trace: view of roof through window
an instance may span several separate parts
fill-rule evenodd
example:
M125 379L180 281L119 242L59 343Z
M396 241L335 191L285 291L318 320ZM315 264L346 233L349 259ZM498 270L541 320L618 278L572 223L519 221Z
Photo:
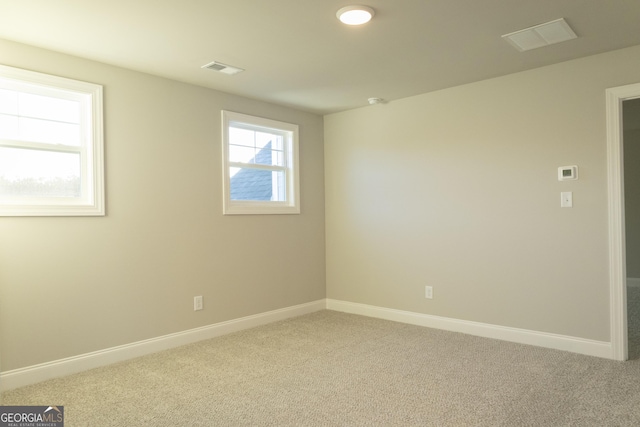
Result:
M282 135L238 127L229 127L229 161L235 165L230 168L230 191L232 200L280 201L285 199L285 178L283 170L271 170L260 166L285 167L284 140Z

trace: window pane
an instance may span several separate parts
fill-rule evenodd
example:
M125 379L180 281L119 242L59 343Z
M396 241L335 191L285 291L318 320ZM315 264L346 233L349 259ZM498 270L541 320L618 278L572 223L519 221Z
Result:
M18 114L18 92L6 89L0 89L0 113L16 115Z
M284 171L270 171L247 168L240 168L236 173L231 176L230 184L231 196L231 200L275 201L285 201L285 186Z
M274 135L267 133L260 132L256 132L256 136L255 140L256 142L256 146L259 148L263 148L268 145L271 147L272 145L271 143L274 138Z
M250 163L255 163L254 159L256 155L253 147L240 146L234 145L229 145L229 159L231 162Z
M263 148L268 144L270 144L271 148L277 150L283 150L283 140L282 136L270 133L256 132L256 144L259 148Z
M229 145L229 161L234 162L250 164L257 164L284 167L284 153L281 151L277 151L271 150L271 143L268 143L266 146L260 149L245 146Z
M270 149L270 144L263 148L262 148L257 154L254 160L256 164L269 165L274 165L273 151L271 150Z
M17 116L10 115L0 114L0 139L12 139L16 140L19 139L19 120Z
M229 127L229 143L236 145L242 145L246 146L255 147L255 132L250 130L233 127Z
M285 166L284 161L284 153L281 151L275 151L275 150L271 152L272 160L271 158L272 164L271 162L272 165L284 167Z
M81 146L80 131L80 124L72 124L36 119L25 118L21 117L19 123L19 136L20 140L55 144L59 144L71 146Z
M80 164L80 155L76 153L66 153L23 149L0 147L0 197L80 197L81 193Z
M286 190L285 171L273 171L272 174L273 193L272 200L277 201L286 201Z
M19 98L19 115L25 116L69 123L80 123L80 103L76 101L26 93L20 93Z
M0 138L74 146L81 146L80 123L80 102L26 93L21 93L12 90L2 89L0 93Z
M283 142L284 138L280 135L271 133L230 127L229 132L229 161L234 162L279 166L284 166Z

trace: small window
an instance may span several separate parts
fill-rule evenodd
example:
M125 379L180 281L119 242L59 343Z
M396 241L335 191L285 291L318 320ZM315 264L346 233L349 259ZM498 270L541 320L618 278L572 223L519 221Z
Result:
M222 110L223 132L224 214L300 214L298 180L298 126L291 124Z
M0 65L0 216L59 216L104 215L103 161L102 110L102 86Z

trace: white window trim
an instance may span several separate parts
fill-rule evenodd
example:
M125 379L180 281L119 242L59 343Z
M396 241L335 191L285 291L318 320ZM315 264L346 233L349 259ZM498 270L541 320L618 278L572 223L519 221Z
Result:
M71 97L77 96L83 98L84 107L83 111L90 117L84 117L83 121L88 125L84 130L84 141L79 151L82 158L82 196L78 198L19 198L0 201L0 216L105 216L104 189L103 94L103 89L101 85L0 65L0 79L18 80L22 83L43 87L50 91L76 92ZM11 141L2 140L0 146L12 146ZM18 145L22 147L30 144L22 142Z
M229 111L222 110L222 147L223 169L223 215L248 214L300 214L299 166L299 136L298 125ZM268 131L276 130L288 134L285 142L288 146L288 155L285 155L286 163L284 170L286 183L286 201L261 201L231 200L230 178L230 167L234 165L229 162L229 125L235 122L248 125L253 128L263 128ZM270 170L269 166L263 167Z

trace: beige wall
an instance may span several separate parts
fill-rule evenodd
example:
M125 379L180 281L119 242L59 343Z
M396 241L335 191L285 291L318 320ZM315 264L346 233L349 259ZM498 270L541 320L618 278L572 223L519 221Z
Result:
M640 82L640 47L626 49L392 102L325 116L325 173L327 244L327 298L609 342L609 298L608 275L605 88ZM578 164L580 180L567 182L557 181L557 167ZM560 191L573 191L574 208L560 208ZM424 285L433 285L434 300L424 299Z
M107 217L62 218L0 218L0 329L1 371L5 371L168 334L232 319L325 298L323 152L323 126L322 117L73 57L0 40L0 62L7 65L93 82L104 85ZM220 116L221 108L293 123L300 125L301 215L222 216ZM193 312L194 295L204 295L204 311Z

